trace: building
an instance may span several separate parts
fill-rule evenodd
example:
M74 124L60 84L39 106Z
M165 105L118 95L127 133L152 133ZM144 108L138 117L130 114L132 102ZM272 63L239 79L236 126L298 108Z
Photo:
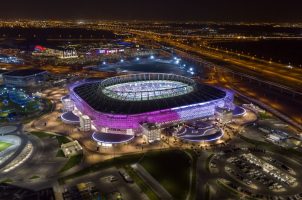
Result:
M14 56L7 55L3 54L0 54L0 63L15 64L19 64L23 62L23 60Z
M7 86L18 87L34 87L42 85L46 79L48 75L48 72L44 70L36 69L21 69L23 70L18 70L7 72L2 74L4 84Z
M46 57L54 57L62 59L71 58L78 58L78 55L76 50L74 49L69 49L71 48L65 49L54 49L48 48L38 45L36 45L33 52L32 53L33 56Z
M104 133L129 135L130 136L143 134L142 124L146 123L153 124L158 128L171 124L180 123L195 119L210 118L215 115L217 108L233 109L233 93L227 90L222 89L203 84L198 83L189 78L173 74L153 73L144 73L142 74L134 74L121 76L110 78L100 81L86 81L78 82L70 86L70 91L69 98L74 101L75 107L82 115L87 115L91 119L92 125L97 131L93 134L93 139L100 143L105 143L110 140ZM116 137L117 142L123 141L127 141L132 138L126 138ZM152 134L147 137L153 138Z
M72 49L68 49L60 51L60 56L59 54L58 58L63 59L74 58L78 58L78 55L76 50Z
M233 116L233 111L229 109L221 108L216 108L216 113L217 117L221 123L228 123L232 122Z
M75 141L69 142L61 145L61 148L65 156L65 157L69 157L81 154L83 153L83 150L81 146L76 139Z
M90 120L89 116L85 115L81 116L80 117L80 130L82 131L86 131L84 132L89 131L91 130L91 118Z
M242 107L245 108L249 109L258 114L261 113L265 113L266 111L251 103L249 104L243 104Z
M277 143L285 139L279 135L273 134L268 134L267 138L266 139L274 143Z
M143 131L143 135L145 139L148 143L152 143L158 141L160 141L161 135L161 130L158 126L154 124L144 123L142 126Z
M69 100L68 96L65 96L61 98L61 101L63 106L63 110L64 112L73 111L74 109L74 103L70 98Z

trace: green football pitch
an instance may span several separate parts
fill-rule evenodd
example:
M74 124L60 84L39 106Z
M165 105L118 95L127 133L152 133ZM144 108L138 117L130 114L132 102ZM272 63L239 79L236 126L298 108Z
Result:
M12 145L11 143L4 142L0 141L0 152L3 151Z

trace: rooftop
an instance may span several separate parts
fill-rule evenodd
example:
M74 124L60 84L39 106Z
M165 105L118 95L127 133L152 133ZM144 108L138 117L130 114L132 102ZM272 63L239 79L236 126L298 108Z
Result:
M124 143L133 139L134 137L134 135L118 134L112 133L94 132L92 136L95 141L102 143Z
M72 112L73 111L69 111L64 113L61 115L61 117L62 119L67 122L74 123L79 123L80 121L79 117Z

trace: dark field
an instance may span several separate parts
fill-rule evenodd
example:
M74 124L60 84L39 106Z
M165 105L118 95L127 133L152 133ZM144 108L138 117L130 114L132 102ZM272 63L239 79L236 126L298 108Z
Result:
M146 154L142 161L139 163L177 200L186 199L186 196L189 190L189 185L190 177L189 179L190 169L190 158L184 152L175 150L176 151L171 151L151 153Z
M216 46L228 49L234 51L236 50L240 52L243 51L245 54L250 53L250 55L256 55L256 57L261 58L268 60L272 59L273 61L282 63L287 64L291 63L293 65L298 66L302 65L302 40L263 40L259 41L247 41L229 42L217 43L213 43L212 46Z

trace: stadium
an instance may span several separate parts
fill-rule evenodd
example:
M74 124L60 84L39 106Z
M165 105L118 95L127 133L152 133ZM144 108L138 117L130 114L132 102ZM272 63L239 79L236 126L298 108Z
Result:
M233 93L229 91L198 83L192 79L182 76L172 74L156 73L144 73L142 74L132 74L114 77L99 81L82 81L72 84L69 88L70 92L69 97L74 103L76 110L82 114L89 116L97 132L93 135L95 140L97 133L111 133L131 135L138 135L143 132L142 124L154 124L158 127L165 127L166 125L179 123L197 119L213 117L217 107L229 109L233 109Z
M2 74L4 84L9 87L26 87L41 86L45 81L48 74L48 72L44 70L36 69L19 69L21 70L16 70L7 72Z

